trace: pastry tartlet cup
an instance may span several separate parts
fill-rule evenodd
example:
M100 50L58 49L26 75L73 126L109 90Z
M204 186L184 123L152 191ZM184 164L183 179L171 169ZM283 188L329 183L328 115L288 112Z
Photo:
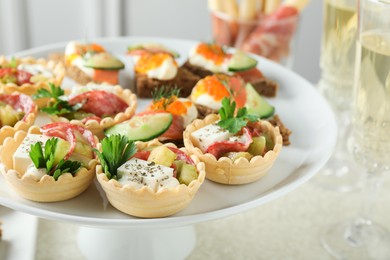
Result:
M198 178L192 181L189 185L181 184L174 188L168 188L155 192L148 187L144 187L137 189L128 185L123 186L118 181L113 179L109 180L106 175L102 172L102 166L98 164L96 168L96 172L97 178L103 189L111 205L120 211L133 216L145 218L153 218L170 216L178 212L187 207L194 197L205 178L205 169L204 165L196 156L192 155L191 158L195 163L198 174ZM138 149L142 149L149 146L163 145L156 139L146 143L137 142ZM164 145L176 147L174 144L169 143Z
M264 177L273 165L282 147L282 137L277 127L273 127L268 121L260 121L252 124L253 127L260 128L264 131L269 133L275 144L274 149L269 151L263 156L255 156L250 160L244 158L240 158L234 161L227 157L222 157L217 160L215 156L211 154L202 152L199 148L194 145L192 138L191 133L205 126L213 123L220 119L218 115L212 114L201 120L197 119L187 126L187 127L183 134L183 138L185 147L189 153L197 156L199 160L205 163L206 173L206 178L212 181L219 183L233 185L251 183Z
M13 169L13 158L9 155L13 155L27 134L27 131L18 131L13 138L7 138L4 143L0 148L0 173L4 176L7 183L15 192L24 198L32 201L43 202L55 202L67 200L76 197L87 189L94 179L97 160L93 159L89 162L88 166L82 168L73 176L69 173L62 174L57 181L51 176L45 175L39 180L38 180L30 175L25 176L24 173L20 173ZM28 133L39 134L41 133L39 127L34 126L29 129Z
M128 106L124 112L119 113L113 117L109 117L103 118L100 122L96 120L88 120L85 124L80 120L69 120L64 117L53 115L49 115L49 116L53 122L69 122L72 124L82 126L90 131L100 139L104 138L104 130L129 119L135 114L137 107L137 99L136 95L131 92L131 90L123 88L117 85L112 87L115 89L115 94L123 100L125 101Z
M28 83L20 85L13 83L7 83L5 84L0 82L0 93L3 92L8 94L16 92L22 93L30 96L36 93L39 89L44 88L50 90L49 84L47 83L52 83L57 86L60 86L64 78L65 74L65 68L61 63L47 60L42 58L36 59L32 57L27 57L23 58L15 58L16 63L17 67L20 64L38 64L43 66L47 68L53 72L54 76L44 81L39 81L35 83ZM0 56L0 66L5 66L9 65L10 61L4 56ZM42 103L45 101L40 101ZM41 106L42 104L37 104Z
M7 137L13 137L17 131L21 130L23 131L27 131L34 123L38 112L38 108L39 107L35 106L35 109L30 113L22 120L18 121L13 127L9 126L4 126L0 128L0 145L2 145L4 141Z

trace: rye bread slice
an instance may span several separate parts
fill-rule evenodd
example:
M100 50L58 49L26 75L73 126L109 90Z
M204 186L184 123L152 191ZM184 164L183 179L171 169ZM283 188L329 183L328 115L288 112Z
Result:
M272 80L266 78L262 78L251 82L249 82L260 95L267 97L275 97L279 88L279 84Z
M136 82L137 96L141 98L150 98L152 97L151 93L156 89L162 86L164 86L169 89L176 87L180 88L180 97L188 97L191 93L192 89L200 79L199 77L188 70L184 68L178 68L178 71L176 77L170 80L161 80L149 78L146 74L136 73Z
M277 115L275 115L269 119L267 119L272 125L276 127L276 126L279 127L280 132L282 136L283 141L283 145L286 146L290 144L289 136L291 135L292 131L287 128L282 122L279 116Z
M195 104L196 107L198 111L198 119L204 119L207 115L212 114L218 114L218 110L213 109L206 106L201 105L197 104Z
M187 60L182 66L184 68L185 68L201 78L203 78L207 76L213 75L214 73L210 71L199 66L193 65Z
M255 90L261 95L267 97L275 97L277 93L279 87L278 83L272 80L271 80L264 77L262 78L256 79L248 82L246 83L251 83ZM213 75L214 73L210 71L199 66L193 65L187 60L183 65L182 67L187 69L193 73L193 74L197 75L202 78L206 77L207 76Z

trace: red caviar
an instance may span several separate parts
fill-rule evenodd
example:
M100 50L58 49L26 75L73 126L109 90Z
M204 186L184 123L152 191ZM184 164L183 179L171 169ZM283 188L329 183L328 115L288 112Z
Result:
M169 58L171 59L172 57L170 54L164 53L150 54L152 53L147 53L145 54L140 56L140 57L135 66L135 71L139 73L146 73L150 70L156 68L158 68L165 60ZM175 60L174 63L176 64Z
M214 61L214 63L218 65L223 63L225 58L227 57L227 55L223 49L222 46L215 44L200 43L197 48L196 52L201 55L207 59Z

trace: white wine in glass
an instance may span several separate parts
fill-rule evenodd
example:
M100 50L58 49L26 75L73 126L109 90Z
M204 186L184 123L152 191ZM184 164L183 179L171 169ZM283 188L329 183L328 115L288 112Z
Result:
M358 45L359 50L357 58L359 61L355 104L353 141L357 143L356 152L359 159L367 167L372 167L373 163L385 168L390 166L390 27L388 32L375 30L364 32L361 36L361 40Z
M320 64L321 70L321 78L318 84L319 89L323 95L332 106L337 120L339 133L337 144L331 157L325 166L313 180L317 184L327 189L344 192L358 188L361 180L359 173L361 172L355 163L347 148L346 138L350 131L350 112L354 81L354 74L356 47L357 23L356 0L324 0L323 5L323 25Z
M353 117L352 126L353 126L352 137L349 142L357 161L367 170L365 187L361 200L362 204L359 216L354 219L336 224L327 229L322 238L322 244L327 251L338 259L390 259L390 232L372 220L371 216L373 204L383 181L384 175L389 172L390 162L390 0L359 0L359 26L356 59Z
M353 85L355 60L357 24L356 5L356 0L324 0L323 11L324 16L323 21L323 27L320 64L321 70L321 75L320 86L321 90L330 103L338 109L349 109Z

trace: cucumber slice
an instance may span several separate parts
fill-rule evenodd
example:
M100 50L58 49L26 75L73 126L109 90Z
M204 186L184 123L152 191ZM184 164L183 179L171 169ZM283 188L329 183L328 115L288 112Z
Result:
M262 96L258 94L251 84L247 83L245 87L246 88L247 98L245 106L246 106L249 114L259 115L261 119L270 117L274 114L275 110L275 108L268 103Z
M124 68L125 67L124 63L109 53L103 52L102 53L98 53L90 55L90 56L85 58L82 64L86 67L95 68L93 69L110 70L119 70Z
M232 72L246 71L247 70L254 68L257 64L257 60L251 57L247 54L241 50L237 50L229 61L228 66L228 70Z
M56 138L58 139L55 150L54 155L54 165L57 165L66 155L69 151L71 146L69 142L60 138Z
M177 177L180 183L188 186L192 181L197 179L198 177L197 171L195 166L193 165L188 164L184 163L181 168L181 170L178 175Z
M152 114L147 114L139 116L134 116L129 120L109 128L105 131L105 135L108 136L115 134L125 135L129 140L134 141L148 141L157 137L164 133L170 126L172 124L173 118L172 114L168 113L156 113Z

